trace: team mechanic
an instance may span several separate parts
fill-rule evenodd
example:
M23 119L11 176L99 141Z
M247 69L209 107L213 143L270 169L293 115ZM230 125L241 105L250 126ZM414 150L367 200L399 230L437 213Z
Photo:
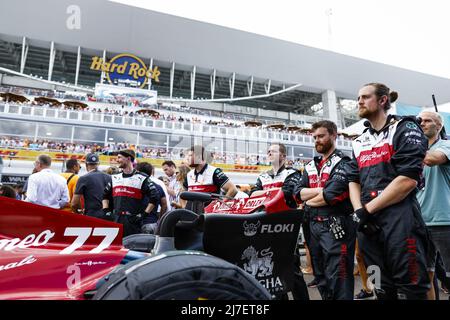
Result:
M290 167L286 167L286 146L280 143L275 143L270 146L267 152L268 160L271 164L272 168L266 172L262 173L257 179L255 184L251 190L251 195L254 197L263 194L267 191L271 189L277 189L283 187L285 182L288 177L292 179L291 175L298 175L298 180L300 176L299 171L294 168ZM295 207L297 206L295 203Z
M426 299L426 294L430 287L430 283L427 272L427 240L426 229L416 197L416 189L421 180L422 165L427 149L427 140L422 130L413 117L402 117L386 114L391 104L399 96L382 83L370 83L360 88L358 98L358 112L360 117L366 119L367 128L362 135L353 141L353 149L354 157L346 169L349 182L350 197L355 210L354 217L358 224L358 240L367 266L379 266L382 286L376 284L375 291L378 299Z
M151 213L159 201L159 194L155 186L147 174L133 170L133 164L135 157L135 152L130 149L120 150L117 157L117 161L122 172L112 175L104 191L103 202L103 210L106 217L115 222L123 224L123 236L140 233L143 219ZM149 202L146 208L144 208L144 197L148 198ZM111 212L110 204L114 204Z
M220 193L222 189L225 193L225 197L232 198L239 192L236 187L222 171L220 168L217 168L207 163L209 161L209 157L204 147L199 145L195 145L187 150L186 159L187 163L192 169L188 173L183 185L185 189L191 192L200 192L221 194ZM186 208L197 213L204 213L204 207L209 203L193 202L188 201Z
M266 172L262 173L257 180L251 191L251 196L254 197L263 194L269 190L282 188L288 206L292 208L297 208L298 204L294 198L294 193L295 187L299 181L301 176L299 171L294 168L286 167L286 148L284 144L278 143L273 143L268 150L268 160L271 164L272 168ZM292 291L293 296L295 300L309 300L309 294L300 267L300 257L296 248L295 252L296 256L294 261L295 279Z
M356 232L356 226L352 218L353 209L349 198L348 181L345 175L345 166L351 159L341 151L336 149L337 125L331 121L326 120L317 122L312 125L312 135L315 141L315 147L320 156L315 157L306 165L296 191L296 198L305 203L304 209L309 217L310 241L309 247L314 275L318 282L318 289L323 300L352 300L354 291L354 278L353 274Z

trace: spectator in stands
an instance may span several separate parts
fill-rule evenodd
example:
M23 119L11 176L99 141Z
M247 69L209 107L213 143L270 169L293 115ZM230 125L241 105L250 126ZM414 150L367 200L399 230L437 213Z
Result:
M87 173L79 178L76 187L72 201L72 211L75 213L82 211L82 198L84 201L84 214L88 216L99 218L103 218L104 213L102 209L103 190L104 190L109 180L109 176L105 173L98 170L99 162L100 164L99 157L96 153L91 153L86 156L86 169Z
M41 155L36 158L35 165L36 173L31 175L28 180L27 198L26 201L45 206L57 209L60 209L65 207L69 201L69 194L66 181L63 177L55 173L50 169L51 163L51 158L47 155Z
M0 185L0 196L4 197L13 198L11 199L16 199L16 191L11 186L7 185Z
M69 193L69 202L63 210L65 211L72 212L71 205L71 201L72 201L76 186L79 178L78 174L81 168L81 167L77 159L69 159L66 163L66 170L65 172L60 174L66 181Z

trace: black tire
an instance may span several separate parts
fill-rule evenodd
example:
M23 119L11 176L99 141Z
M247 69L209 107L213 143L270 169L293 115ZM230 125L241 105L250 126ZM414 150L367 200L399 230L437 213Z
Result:
M145 258L134 261L113 271L107 278L106 282L102 284L93 298L95 300L195 300L201 298L212 300L271 300L271 294L253 277L238 267L219 258L197 251L170 251L158 255Z
M155 242L156 236L151 234L134 234L123 238L123 244L125 248L135 251L150 253L153 248L155 244Z

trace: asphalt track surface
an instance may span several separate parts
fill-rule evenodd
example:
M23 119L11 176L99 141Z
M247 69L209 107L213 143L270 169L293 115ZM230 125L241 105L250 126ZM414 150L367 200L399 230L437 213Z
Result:
M317 288L308 288L309 295L311 300L321 300L321 298ZM354 293L355 295L359 293L362 288L360 275L356 275L355 278L355 288ZM449 295L444 293L442 290L439 290L440 300L448 301L449 299ZM313 280L313 276L309 274L305 274L304 277L305 281L307 284ZM301 260L301 264L303 267L306 266L306 257L302 254ZM369 298L366 300L372 299L374 298Z

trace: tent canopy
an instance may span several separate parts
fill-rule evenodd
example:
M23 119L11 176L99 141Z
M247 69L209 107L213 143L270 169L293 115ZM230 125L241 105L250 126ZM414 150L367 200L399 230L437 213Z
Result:
M40 103L48 104L52 106L59 106L62 104L58 100L50 98L44 97L38 97L34 98L34 100L35 102Z
M136 112L136 113L141 114L148 114L154 116L158 116L159 114L159 112L151 109L141 109L137 111Z
M21 102L21 103L25 102L29 102L30 100L25 97L24 96L11 93L1 93L0 95L5 101L14 102Z
M281 130L286 128L284 124L270 124L272 125L267 125L267 128L272 129L274 129Z
M243 124L247 127L257 127L262 126L262 123L257 121L247 121Z
M72 107L76 109L84 109L88 107L88 105L84 103L77 101L64 101L63 104L68 107Z

